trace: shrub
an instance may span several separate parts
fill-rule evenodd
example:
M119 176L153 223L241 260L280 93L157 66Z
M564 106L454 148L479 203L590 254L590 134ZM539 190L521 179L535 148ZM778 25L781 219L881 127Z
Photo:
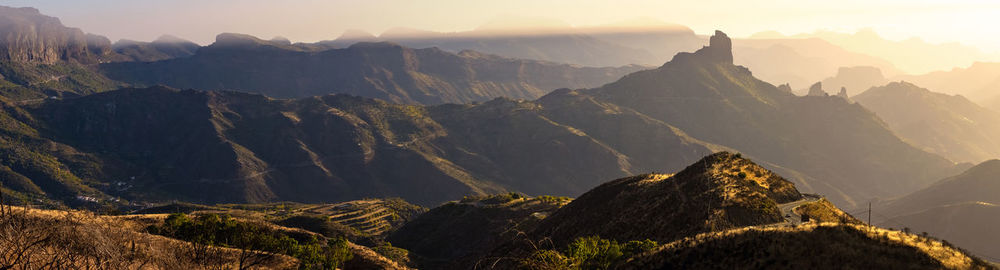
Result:
M656 242L648 239L640 241L635 240L620 244L616 241L601 238L597 236L577 238L567 246L564 253L552 250L539 250L526 259L522 260L521 265L522 269L607 269L611 266L635 255L652 250L659 246Z
M625 257L631 257L654 249L659 246L657 242L647 239L642 241L634 240L623 244L621 249Z
M149 232L190 242L194 245L209 246L217 246L235 248L240 250L240 268L252 267L269 259L275 254L284 254L299 259L302 267L311 269L315 268L334 269L352 257L346 239L340 237L323 241L311 235L301 241L294 239L287 234L269 229L264 225L238 221L227 215L211 214L202 215L192 218L185 214L170 214L161 226L149 226Z
M620 245L616 241L604 239L596 236L578 238L572 243L568 247L565 254L583 269L606 269L623 256Z

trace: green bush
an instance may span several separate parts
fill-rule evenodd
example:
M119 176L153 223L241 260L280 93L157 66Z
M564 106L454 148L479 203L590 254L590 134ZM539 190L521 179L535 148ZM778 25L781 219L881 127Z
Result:
M578 238L572 243L568 247L566 251L566 255L580 266L581 269L607 269L616 261L623 256L620 245L616 241L604 239L596 236Z

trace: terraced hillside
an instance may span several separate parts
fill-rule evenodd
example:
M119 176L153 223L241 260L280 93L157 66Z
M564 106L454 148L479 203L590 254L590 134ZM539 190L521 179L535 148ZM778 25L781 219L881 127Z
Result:
M427 209L409 204L399 199L366 199L334 204L328 204L306 207L300 210L302 214L319 215L328 217L330 221L344 225L354 229L365 235L372 236L381 236L398 228L408 221L413 219L418 214L423 213Z
M171 213L202 214L223 214L242 218L263 220L289 227L300 228L333 237L346 237L356 242L371 244L379 242L388 234L427 210L398 198L369 199L350 201L332 204L308 204L284 202L263 204L229 204L203 205L188 203L176 203L152 207L136 211L137 214L167 214Z

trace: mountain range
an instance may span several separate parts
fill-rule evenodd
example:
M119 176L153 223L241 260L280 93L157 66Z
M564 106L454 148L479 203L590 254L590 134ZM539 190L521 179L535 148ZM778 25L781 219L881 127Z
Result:
M270 243L250 252L282 254L268 265L306 265L319 257L341 260L318 265L370 268L526 268L530 269L827 268L833 265L849 268L984 269L992 267L973 255L994 258L997 195L1000 113L983 107L992 92L993 64L978 63L969 68L909 77L921 83L887 82L899 72L886 60L849 51L817 38L731 39L719 30L705 38L682 26L577 28L558 26L527 34L497 23L469 32L443 34L399 28L378 36L350 31L337 40L298 44L281 37L265 40L243 34L220 34L212 45L202 46L168 35L151 42L109 40L65 25L30 8L0 8L0 186L0 204L26 205L15 214L0 206L0 241L31 232L51 233L46 239L72 239L74 248L57 241L40 240L44 249L83 252L123 240L107 233L143 240L120 254L153 248L144 241L161 241L163 251L130 258L157 258L156 266L188 259L185 247L235 251L247 247L230 243L231 231L197 227L205 225L251 229L242 235ZM30 207L129 211L132 215L78 215L71 211L34 212ZM873 227L850 215L873 201L875 223L903 231ZM811 86L806 96L796 95L788 82ZM975 98L932 92L936 90L975 94ZM824 86L841 90L830 96ZM836 70L837 76L815 82Z
M954 42L937 44L928 42L915 37L900 41L890 40L881 36L872 29L868 28L859 30L854 33L845 33L827 30L821 30L810 33L805 33L790 35L785 35L772 31L762 32L752 35L751 38L772 39L821 39L847 50L867 55L876 56L891 62L904 73L915 74L920 74L949 69L953 67L966 66L981 61L1000 61L1000 55L986 52L974 47Z
M535 99L556 88L581 88L596 87L643 68L634 64L617 68L594 68L527 60L511 59L466 50L456 54L435 48L414 49L390 43L358 43L344 49L308 50L278 42L261 40L251 36L234 34L220 34L214 44L199 49L192 56L156 62L126 62L103 64L100 69L110 78L139 86L164 85L179 88L234 90L258 93L281 98L299 98L332 93L343 93L381 99L398 103L421 104L464 103L489 100L498 97Z
M695 50L707 41L708 37L697 35L690 29L681 25L661 23L648 23L653 26L635 28L610 26L578 27L554 26L543 31L533 31L514 29L480 29L464 32L442 33L412 29L392 29L378 36L360 31L348 31L336 40L320 42L335 47L343 47L357 42L390 41L416 48L437 47L447 51L457 52L468 49L510 57L551 61L592 66L618 66L630 64L657 65L669 60L676 53ZM864 65L877 66L888 72L896 73L895 67L888 61L872 56L846 50L821 39L778 38L770 39L735 39L734 48L737 64L744 65L757 72L760 79L776 84L788 83L797 87L804 87L836 71L838 67ZM773 59L784 59L779 65Z
M1000 156L1000 113L980 106L962 96L936 93L907 82L894 82L883 86L873 87L851 99L876 113L896 134L917 146L955 161L977 163Z
M658 69L637 72L599 88L578 90L560 89L531 102L500 98L478 104L422 106L391 104L383 101L340 95L283 100L235 92L180 91L164 88L128 89L22 106L6 103L14 155L7 163L18 179L31 179L38 188L17 189L26 196L48 196L59 201L79 203L75 196L118 197L139 201L177 198L197 202L256 202L293 199L308 202L337 201L375 196L398 196L422 205L432 205L464 195L508 191L569 196L576 196L603 180L643 172L676 170L708 153L733 148L788 176L804 190L825 194L835 203L852 207L871 198L901 195L966 168L913 147L894 135L873 113L837 97L799 97L753 77L748 69L732 64L731 40L719 31L709 45L693 53L682 53Z
M1000 64L988 62L976 62L965 68L956 68L946 71L936 71L924 74L885 76L879 68L870 66L845 67L838 70L836 75L823 80L825 85L837 87L846 87L851 95L863 92L869 88L883 85L892 81L906 81L929 89L936 92L955 95L960 95L976 103L989 108L996 108L996 102L1000 96Z

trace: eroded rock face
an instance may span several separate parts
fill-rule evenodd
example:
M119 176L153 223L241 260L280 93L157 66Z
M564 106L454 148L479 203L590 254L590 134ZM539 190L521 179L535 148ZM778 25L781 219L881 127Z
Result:
M79 29L66 27L56 18L43 15L35 8L20 8L0 7L0 59L14 62L51 64L63 60L73 60L83 63L93 63L100 57L93 52L104 53L110 52L110 43L104 42L99 38L87 35ZM88 48L89 44L96 48Z

